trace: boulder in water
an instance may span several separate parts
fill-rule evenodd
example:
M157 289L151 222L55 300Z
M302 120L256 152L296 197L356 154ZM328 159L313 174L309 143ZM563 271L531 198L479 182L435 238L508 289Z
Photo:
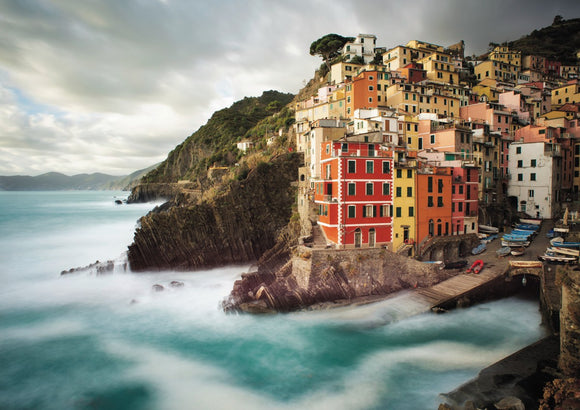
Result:
M162 285L156 284L155 283L152 287L152 290L156 292L161 292L165 290L165 289Z

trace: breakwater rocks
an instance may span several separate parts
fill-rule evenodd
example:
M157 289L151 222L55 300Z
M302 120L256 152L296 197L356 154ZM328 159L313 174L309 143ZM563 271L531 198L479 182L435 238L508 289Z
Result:
M241 179L231 181L219 187L219 191L210 199L199 202L170 201L140 219L140 225L135 232L133 244L129 246L128 259L132 271L176 269L177 270L193 270L208 267L256 261L269 249L273 247L281 231L289 222L295 200L295 189L292 185L302 161L302 155L292 153L279 156L266 163L260 163Z
M358 249L342 250L314 249L304 246L299 246L294 249L292 257L284 263L279 263L274 271L260 262L258 271L242 275L242 279L235 282L233 290L223 303L224 310L257 313L293 311L326 302L350 300L380 295L384 296L406 289L431 286L456 274L454 271L441 270L432 264L426 264L396 254L384 249ZM269 260L268 265L274 265Z

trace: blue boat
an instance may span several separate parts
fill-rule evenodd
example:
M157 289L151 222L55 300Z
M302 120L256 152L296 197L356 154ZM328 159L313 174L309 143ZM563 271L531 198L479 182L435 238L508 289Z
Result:
M515 227L515 229L517 229L535 231L539 230L540 226L539 225L525 224L518 224Z
M530 237L522 235L517 235L507 234L503 236L502 239L510 241L528 241Z
M555 237L550 240L550 244L553 246L563 248L576 248L580 249L580 242L565 242L563 238L561 237Z
M482 243L472 250L472 254L475 255L479 254L485 251L486 249L486 244L482 242Z
M509 234L512 235L516 235L529 237L535 235L535 232L529 231L519 230L515 229Z

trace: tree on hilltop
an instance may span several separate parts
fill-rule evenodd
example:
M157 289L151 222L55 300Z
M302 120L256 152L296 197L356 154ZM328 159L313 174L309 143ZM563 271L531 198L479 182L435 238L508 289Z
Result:
M310 50L310 55L317 55L321 56L329 71L330 69L330 61L339 55L339 52L346 43L355 39L351 37L344 37L340 35L336 34L328 34L311 43Z

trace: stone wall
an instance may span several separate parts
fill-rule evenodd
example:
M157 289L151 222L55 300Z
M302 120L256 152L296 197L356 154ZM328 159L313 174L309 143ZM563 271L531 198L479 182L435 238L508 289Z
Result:
M562 306L560 312L560 350L559 367L568 377L577 377L580 373L580 272L571 269L562 273L561 281L562 285Z

